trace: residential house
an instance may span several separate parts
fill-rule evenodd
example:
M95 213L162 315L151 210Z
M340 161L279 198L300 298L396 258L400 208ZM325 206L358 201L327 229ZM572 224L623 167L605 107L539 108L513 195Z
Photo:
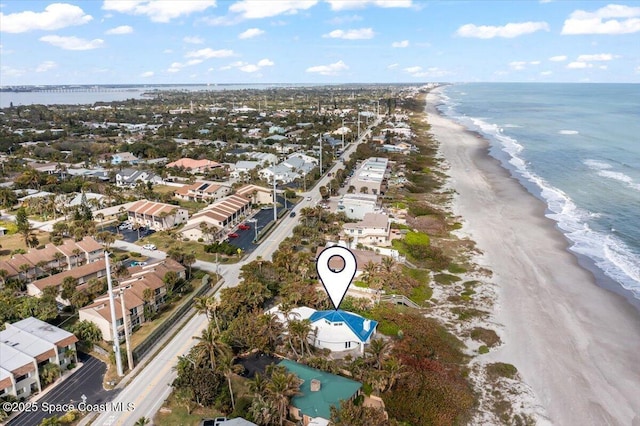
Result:
M116 186L123 188L135 188L138 182L146 183L150 182L153 184L164 184L164 179L160 176L155 174L144 170L137 170L129 168L119 171L116 175Z
M78 283L77 289L83 289L91 279L96 278L98 279L106 277L106 263L104 259L100 260L70 269L57 274L36 280L27 284L27 292L30 296L41 297L45 288L52 287L60 287L66 277L73 277ZM69 305L70 301L63 299L59 296L57 299L60 304L65 305Z
M6 270L7 274L4 280L15 279L27 281L32 281L42 276L49 275L54 271L65 269L69 270L78 266L88 263L95 262L104 258L104 248L92 237L86 236L82 240L77 242L72 239L65 239L61 245L47 244L43 249L30 249L27 253L13 255L10 259L0 260L0 270Z
M142 266L128 267L129 277L124 279L114 288L116 324L120 341L124 338L123 304L128 326L131 332L146 321L145 308L156 311L165 303L168 290L164 280L167 273L173 270L182 280L186 276L184 267L172 259L168 258L157 262ZM102 332L104 341L113 341L112 319L109 302L109 295L105 294L95 299L94 303L79 309L79 319L94 322Z
M235 163L232 167L233 170L230 173L230 177L237 179L249 175L250 171L255 169L262 164L258 161L250 161L242 160Z
M119 153L111 155L111 164L114 165L126 164L127 163L133 165L138 164L139 160L135 155L129 152L123 152Z
M328 349L333 352L350 351L356 349L363 356L365 347L376 333L377 322L363 317L357 314L341 310L335 310L317 311L311 308L305 307L294 308L286 317L284 313L280 311L281 307L277 306L267 311L276 315L281 323L285 326L290 319L303 320L308 319L311 323L313 332L308 337L308 343L319 349Z
M180 231L183 237L196 241L201 239L207 241L223 238L225 229L238 223L245 218L246 214L250 211L251 200L238 194L234 194L225 198L206 207L193 215L186 224Z
M354 278L361 276L364 271L367 264L371 262L375 264L379 264L382 262L383 256L371 250L366 250L349 248L345 242L341 242L336 245L339 245L348 248L355 257L356 259L356 272ZM334 270L339 270L342 266L342 260L337 257L332 257L329 261L329 267ZM316 259L325 248L319 246L316 251ZM337 244L329 242L326 246L326 248Z
M275 180L284 184L292 182L296 179L302 177L307 174L317 166L319 160L301 153L295 153L290 155L281 163L263 169L258 172L261 178L268 181L272 181L275 175Z
M128 207L127 212L129 220L133 222L157 231L166 230L188 221L188 211L178 206L164 203L154 202L146 200L140 200Z
M184 200L200 202L206 202L210 203L221 199L228 195L231 191L231 187L224 185L216 184L209 182L196 182L193 184L184 186L175 190L174 193L175 197Z
M247 152L246 155L251 159L259 162L263 166L274 164L278 163L278 157L274 154L270 153L258 152Z
M39 375L39 370L48 364L59 365L61 374L65 374L68 365L77 362L76 347L77 338L73 334L33 317L30 317L11 324L7 323L4 330L0 332L0 396L12 395L17 398L28 398L32 393L41 391L43 387Z
M364 161L356 171L350 182L351 185L355 187L355 191L358 193L382 194L385 189L383 184L389 173L388 168L388 159L379 157L373 157Z
M202 173L210 170L216 168L221 167L221 164L207 159L197 160L189 158L182 158L166 165L167 168L183 168L188 171L192 173Z
M292 418L300 420L302 425L306 426L315 425L328 425L331 417L331 407L340 407L340 402L355 399L360 393L362 384L353 380L319 370L286 359L277 364L284 367L287 371L296 375L301 381L300 394L292 397L289 406L289 413Z
M273 193L271 189L256 185L251 184L240 187L236 190L236 194L242 196L251 200L252 204L256 205L260 205L273 204Z
M338 202L337 211L338 213L342 212L346 214L347 217L352 219L363 220L366 213L377 213L381 212L381 208L378 206L377 195L358 193L349 194L349 193L342 196Z
M387 246L391 244L392 237L389 218L388 216L380 213L365 213L361 221L353 223L345 223L343 226L344 233L350 240L353 246L357 246L357 244L370 244L383 246ZM395 237L399 237L399 235L394 234Z

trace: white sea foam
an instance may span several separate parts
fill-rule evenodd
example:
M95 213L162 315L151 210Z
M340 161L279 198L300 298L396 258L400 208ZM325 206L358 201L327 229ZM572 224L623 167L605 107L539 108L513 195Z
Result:
M627 245L614 235L593 230L588 224L588 220L593 217L593 213L578 207L566 193L548 183L545 179L534 173L527 167L527 163L520 155L524 148L517 140L501 133L497 125L486 122L479 118L470 118L476 128L499 141L502 150L509 155L509 162L520 176L537 186L541 191L540 195L546 201L549 211L546 216L557 222L558 226L572 243L571 250L592 259L596 266L608 276L617 282L624 288L633 292L636 298L640 298L640 256L634 254ZM627 175L609 170L614 167L606 162L595 160L585 160L584 164L596 171L601 176L622 181L631 185L637 185Z
M587 159L582 162L590 168L596 170L600 170L609 169L613 167L611 164L601 161L597 160Z
M625 183L626 185L635 190L640 191L640 184L634 182L632 178L627 175L623 173L607 170L603 170L599 172L598 171L598 175Z
M631 177L621 172L610 170L614 167L610 164L602 161L588 159L583 162L587 166L596 171L599 176L614 180L625 183L629 187L635 190L640 191L640 184L635 182Z
M560 130L558 133L562 135L575 135L579 134L579 132L575 130Z

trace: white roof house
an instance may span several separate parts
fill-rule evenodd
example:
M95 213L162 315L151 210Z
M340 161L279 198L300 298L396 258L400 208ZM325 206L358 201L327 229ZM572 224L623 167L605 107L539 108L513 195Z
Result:
M336 352L359 348L360 354L364 353L365 345L369 343L376 331L377 321L367 319L357 314L341 310L335 310L317 311L311 308L305 307L294 308L287 316L279 310L279 305L267 311L277 315L279 320L284 324L291 320L300 320L309 319L314 330L313 335L309 336L309 343L315 347Z

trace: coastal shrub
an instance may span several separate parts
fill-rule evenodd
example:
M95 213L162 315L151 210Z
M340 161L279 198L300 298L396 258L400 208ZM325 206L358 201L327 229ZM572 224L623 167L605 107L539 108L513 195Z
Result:
M457 276L449 274L441 273L442 274L437 274L434 276L434 280L439 284L444 285L449 285L453 283L461 281L461 278Z
M498 362L496 363L488 364L486 367L487 373L490 377L494 378L502 377L511 379L515 378L517 372L517 368L511 364Z
M481 354L485 354L489 352L489 348L485 345L481 345L478 350L478 353Z
M409 211L408 209L409 214L415 217L422 216L431 215L435 215L439 216L442 215L442 212L435 208L425 203L414 202L409 205Z
M474 340L482 342L486 344L487 346L492 347L500 343L500 338L494 330L487 329L480 327L474 327L470 333L470 337Z
M452 312L457 315L459 320L464 321L477 317L479 317L487 314L487 312L472 308L465 309L457 307L452 309Z
M382 395L390 417L402 422L418 426L427 425L443 425L466 424L470 418L471 410L475 403L473 391L465 376L465 365L467 358L462 352L463 344L434 319L426 318L416 311L390 306L377 305L373 310L375 319L394 324L403 330L403 338L396 341L392 351L405 367L404 373L393 388Z
M448 266L447 270L451 273L456 274L464 273L468 270L467 269L460 265L453 263L452 263Z

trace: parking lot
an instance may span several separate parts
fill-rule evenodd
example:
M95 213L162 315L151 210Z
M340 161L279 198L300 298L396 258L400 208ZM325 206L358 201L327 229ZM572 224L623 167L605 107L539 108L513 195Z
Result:
M256 232L256 228L259 234L269 223L273 221L273 209L271 206L270 208L258 211L251 219L243 222L251 227L249 230L241 230L236 227L233 232L239 236L235 238L229 238L227 239L230 244L241 249L246 253L252 252L256 246L254 243ZM278 208L278 215L284 208L284 199L278 199L280 205ZM288 202L287 206L290 210L294 205ZM252 221L256 219L256 223Z
M105 230L113 233L121 235L123 240L130 243L134 243L139 240L139 239L152 234L155 232L154 230L145 228L140 228L139 230L129 229L125 229L119 230L117 225L112 225L104 228Z

